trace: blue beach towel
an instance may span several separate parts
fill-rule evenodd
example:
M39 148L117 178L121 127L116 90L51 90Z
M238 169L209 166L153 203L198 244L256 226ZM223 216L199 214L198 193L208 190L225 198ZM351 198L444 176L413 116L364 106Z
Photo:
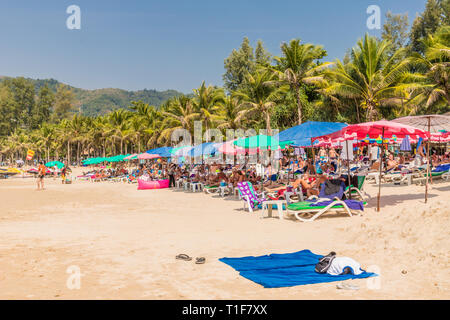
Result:
M315 266L323 256L314 254L309 250L303 250L294 253L278 254L273 254L255 257L251 256L239 258L221 258L220 261L232 267L236 270L240 272L240 275L267 288L276 288L327 282L341 281L350 279L365 278L376 276L375 273L364 272L359 275L352 275L352 274L333 276L328 274L320 274L315 271Z

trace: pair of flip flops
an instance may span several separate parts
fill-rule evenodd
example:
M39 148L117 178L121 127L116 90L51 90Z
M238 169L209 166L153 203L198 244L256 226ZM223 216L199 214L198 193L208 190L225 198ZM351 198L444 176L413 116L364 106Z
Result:
M338 289L349 290L357 290L360 288L357 286L352 284L344 283L340 283L336 285L337 290Z
M191 257L186 254L180 254L176 256L176 259L181 260L187 261L191 261L192 259ZM196 258L196 264L204 264L206 260L204 257L198 257L200 258Z

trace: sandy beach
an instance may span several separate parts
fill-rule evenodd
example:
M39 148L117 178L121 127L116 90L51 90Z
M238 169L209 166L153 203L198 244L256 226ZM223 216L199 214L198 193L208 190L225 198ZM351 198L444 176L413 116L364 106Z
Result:
M224 199L214 195L168 190L138 190L135 184L102 182L96 183L76 181L70 185L62 185L59 179L46 178L46 190L37 192L34 178L15 178L0 181L0 299L450 299L450 199L450 182L436 181L431 190L429 201L425 205L423 197L424 188L420 186L398 186L386 184L382 186L381 213L375 211L377 187L367 183L366 191L372 196L363 215L354 217L329 215L309 223L277 218L260 218L259 212L251 213L242 210L242 202L229 197ZM293 252L308 249L317 254L326 254L331 251L354 258L363 266L379 273L377 289L367 285L367 279L350 280L346 282L358 285L360 290L337 290L335 282L274 289L267 289L241 276L218 258ZM80 289L69 289L66 284L69 277L67 270L72 266L78 267L82 274ZM204 265L174 259L180 253L207 258Z

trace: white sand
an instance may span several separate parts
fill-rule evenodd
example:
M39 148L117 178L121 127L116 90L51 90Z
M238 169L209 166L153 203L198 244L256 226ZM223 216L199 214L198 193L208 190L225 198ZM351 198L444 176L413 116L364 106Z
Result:
M242 211L242 202L199 193L195 194L168 190L137 190L136 184L75 182L71 185L61 185L59 180L46 179L46 191L35 191L35 180L17 178L0 181L0 299L270 299L450 299L450 182L439 181L434 184L427 205L423 199L424 187L383 185L381 214L374 211L377 188L371 184L366 187L372 198L363 216L354 217L329 215L310 223L272 218L260 219L259 215ZM354 258L365 268L376 265L381 276L368 281L380 281L378 290L368 288L366 279L347 281L360 287L357 291L335 289L338 282L273 289L267 289L242 277L230 267L218 261L218 258L293 252L307 248L318 254L326 254L331 251ZM80 289L69 290L66 285L69 274L65 271L72 265L78 266L82 273ZM178 253L186 253L193 257L206 257L204 266L174 259Z

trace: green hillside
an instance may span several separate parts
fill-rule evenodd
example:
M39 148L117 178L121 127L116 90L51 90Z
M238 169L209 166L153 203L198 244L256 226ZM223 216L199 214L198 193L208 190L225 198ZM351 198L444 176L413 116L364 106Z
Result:
M159 106L167 100L175 96L181 95L182 93L175 90L170 90L162 91L143 89L145 90L131 91L124 90L122 89L110 88L91 90L82 89L67 85L74 93L76 100L77 109L81 110L81 114L90 116L101 115L116 109L129 107L131 102L140 100L151 105ZM34 83L37 93L40 87L44 86L45 84L55 92L60 82L54 79L32 79L26 78ZM8 77L0 77L0 82L4 79Z

